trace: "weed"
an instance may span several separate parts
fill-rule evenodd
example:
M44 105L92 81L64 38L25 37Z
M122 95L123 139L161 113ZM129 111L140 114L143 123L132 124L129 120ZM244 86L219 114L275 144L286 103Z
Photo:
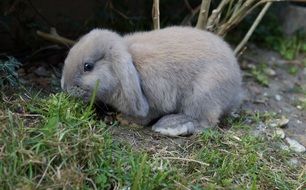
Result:
M306 44L305 40L306 38L305 34L302 34L298 33L291 37L277 36L271 36L267 37L266 43L271 47L280 53L282 57L288 60L293 60L298 54L302 52L306 52Z
M297 106L299 109L306 110L306 95L303 97L299 98L298 103L297 101Z
M0 183L2 189L122 189L224 189L295 189L306 183L306 178L302 168L290 166L287 162L292 158L297 158L305 163L305 156L282 150L277 147L283 141L278 138L269 138L265 136L255 137L249 132L253 129L245 121L250 119L254 123L265 122L276 116L272 113L257 114L247 113L238 118L228 119L228 124L232 126L231 130L225 131L210 129L193 138L191 144L182 145L180 149L171 151L166 149L167 145L160 151L153 153L149 150L135 151L126 143L114 141L108 130L112 127L120 127L116 125L107 126L103 121L99 120L91 107L63 93L58 93L45 98L34 97L24 105L26 114L18 114L13 112L4 103L0 104ZM162 156L167 153L167 157Z
M289 74L294 75L296 75L299 71L299 67L295 66L293 66L289 67L289 71L288 69Z
M48 187L63 189L61 188L83 189L94 188L103 189L131 187L134 189L159 189L166 185L170 188L173 183L171 179L171 172L153 169L159 167L149 158L144 154L134 152L127 146L123 146L113 141L106 130L106 126L103 122L96 119L92 109L88 109L83 103L64 94L60 93L45 99L37 100L28 105L28 111L39 116L38 122L38 126L27 126L27 122L17 115L7 110L7 125L1 125L0 146L3 151L1 154L0 169L0 183L4 189L14 189L20 187L40 188L45 189Z
M252 35L252 40L260 44L264 47L268 47L273 49L279 52L282 57L288 60L291 60L295 58L298 54L302 52L306 52L306 44L305 40L306 38L306 34L301 31L297 31L294 35L290 37L286 37L283 33L281 26L280 20L276 17L274 13L276 10L268 12L265 16L265 19L263 19L261 24L259 25L255 31L253 37ZM275 7L271 9L278 9Z
M8 59L4 61L2 60L0 60L0 86L1 88L7 83L12 86L16 86L18 83L18 75L16 71L16 69L20 67L21 65L21 63L17 61L14 57L8 57Z
M289 157L288 154L276 149L275 145L278 140L270 141L271 145L267 144L268 139L264 137L255 137L247 133L244 128L239 130L236 125L236 130L226 132L226 133L208 130L202 134L196 147L193 152L194 156L197 160L204 161L209 164L209 166L198 168L190 164L181 169L187 174L193 172L191 175L195 184L205 184L204 187L214 189L269 189L273 188L280 189L291 189L305 182L306 178L298 179L298 176L301 171L282 164L287 162Z
M251 71L252 76L253 76L258 83L264 86L268 86L269 84L269 79L266 73L265 74L265 69L267 69L267 65L265 64L259 64L259 65L254 67Z

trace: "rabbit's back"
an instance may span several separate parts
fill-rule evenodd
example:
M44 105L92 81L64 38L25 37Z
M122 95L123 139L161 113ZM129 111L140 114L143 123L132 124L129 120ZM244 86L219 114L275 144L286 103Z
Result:
M151 61L160 60L160 63L179 62L190 64L191 60L195 61L200 60L213 61L216 59L222 59L223 57L227 59L233 57L232 52L229 46L218 36L209 32L188 27L171 27L163 29L147 32L140 32L129 35L123 36L133 57L136 64L149 64Z
M233 53L230 47L219 37L209 32L188 27L171 27L163 29L149 32L141 32L125 36L124 39L128 46L128 49L132 56L135 65L140 75L143 89L149 101L151 107L158 109L163 113L182 111L188 104L202 104L201 102L206 100L213 101L220 104L223 110L227 109L233 101L232 100L235 96L236 91L240 91L241 79L240 70ZM196 109L197 105L194 105L192 109L201 112L202 108ZM209 99L204 96L209 96L214 97ZM199 94L193 94L197 90Z
M125 36L124 38L128 46L128 49L131 54L136 67L144 77L153 75L163 78L172 77L172 80L180 80L181 84L188 83L200 72L211 70L223 73L224 77L234 74L235 75L240 72L236 59L230 47L218 36L209 32L189 27L170 27L164 29L147 32L141 32Z

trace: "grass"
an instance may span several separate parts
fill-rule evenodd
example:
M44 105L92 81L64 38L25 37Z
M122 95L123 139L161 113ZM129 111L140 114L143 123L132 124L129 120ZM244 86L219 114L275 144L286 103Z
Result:
M295 34L290 37L285 37L282 35L270 36L266 37L265 43L272 48L279 52L280 54L284 59L291 60L295 59L299 53L305 53L306 51L306 45L305 41L306 37L306 34L300 32Z
M306 110L306 94L305 97L300 99L301 108L304 110Z
M93 111L76 100L72 100L62 93L57 95L51 95L49 98L27 105L27 108L37 116L32 124L27 125L23 118L7 110L5 116L7 124L1 127L1 134L0 143L3 151L0 167L1 184L3 184L4 189L14 189L17 187L27 187L30 189L52 187L50 188L95 189L109 189L116 186L121 187L127 187L132 185L133 189L159 189L164 185L159 182L170 177L170 173L157 170L153 170L154 164L146 164L151 160L144 154L136 153L132 153L130 148L121 145L113 141L107 132L105 124L101 121L95 120Z
M6 101L0 104L0 179L1 189L122 189L216 189L290 189L305 188L306 178L305 169L300 166L293 166L288 163L291 158L298 158L300 162L305 163L306 156L281 149L278 147L285 142L281 139L265 135L257 137L251 134L252 129L250 125L270 119L274 115L244 114L240 118L228 120L228 124L232 126L229 131L217 130L206 130L201 134L190 138L190 142L174 150L167 150L166 147L170 144L161 144L165 149L153 151L146 149L136 149L125 143L116 141L109 131L110 128L119 127L116 123L111 126L107 125L95 115L94 111L91 107L62 93L54 94L44 98L28 95L26 100L23 93L10 99L3 93L1 98ZM246 120L251 121L251 124L246 124Z
M277 51L284 59L288 60L292 60L298 57L299 54L306 52L306 45L305 41L306 37L306 32L298 30L294 34L290 35L284 34L281 26L280 19L278 19L275 13L277 7L273 7L271 11L267 13L261 23L256 29L254 33L251 38L251 42L252 41L261 46L265 48L271 48ZM245 19L249 26L252 21L252 17L250 17Z
M302 110L305 110L306 112L306 94L305 92L304 96L299 98L296 103L295 103L298 108Z
M294 101L293 104L295 106L299 109L301 110L305 110L306 112L306 85L301 85L303 86L299 86L293 89L296 92L301 94L301 96Z
M12 86L16 86L18 83L18 75L16 71L21 65L21 63L13 57L7 57L7 60L0 60L0 88L2 88L7 83Z
M268 85L269 87L269 78L266 72L267 67L268 68L267 64L262 63L258 65L257 65L253 68L252 68L250 72L251 74L255 80L257 82L262 85L267 87Z

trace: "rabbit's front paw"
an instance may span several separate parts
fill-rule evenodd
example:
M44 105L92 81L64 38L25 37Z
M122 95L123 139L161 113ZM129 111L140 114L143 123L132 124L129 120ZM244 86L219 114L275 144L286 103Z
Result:
M195 120L183 114L170 114L172 115L167 115L163 117L156 123L152 126L152 130L161 134L169 136L184 136L193 134L200 127L199 123Z

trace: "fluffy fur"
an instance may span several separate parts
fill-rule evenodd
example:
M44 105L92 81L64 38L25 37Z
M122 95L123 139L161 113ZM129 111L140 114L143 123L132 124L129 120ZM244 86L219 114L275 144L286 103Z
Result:
M114 32L102 29L95 29L83 37L79 41L70 51L65 61L61 84L62 88L76 96L88 98L99 80L97 96L99 100L116 108L135 122L144 125L155 119L162 118L153 126L153 130L170 136L191 134L197 132L206 127L214 126L222 115L226 114L239 105L241 98L241 73L235 57L230 47L219 37L209 32L187 27L171 27L148 32L142 32L121 36ZM94 70L84 72L84 63L94 63Z

